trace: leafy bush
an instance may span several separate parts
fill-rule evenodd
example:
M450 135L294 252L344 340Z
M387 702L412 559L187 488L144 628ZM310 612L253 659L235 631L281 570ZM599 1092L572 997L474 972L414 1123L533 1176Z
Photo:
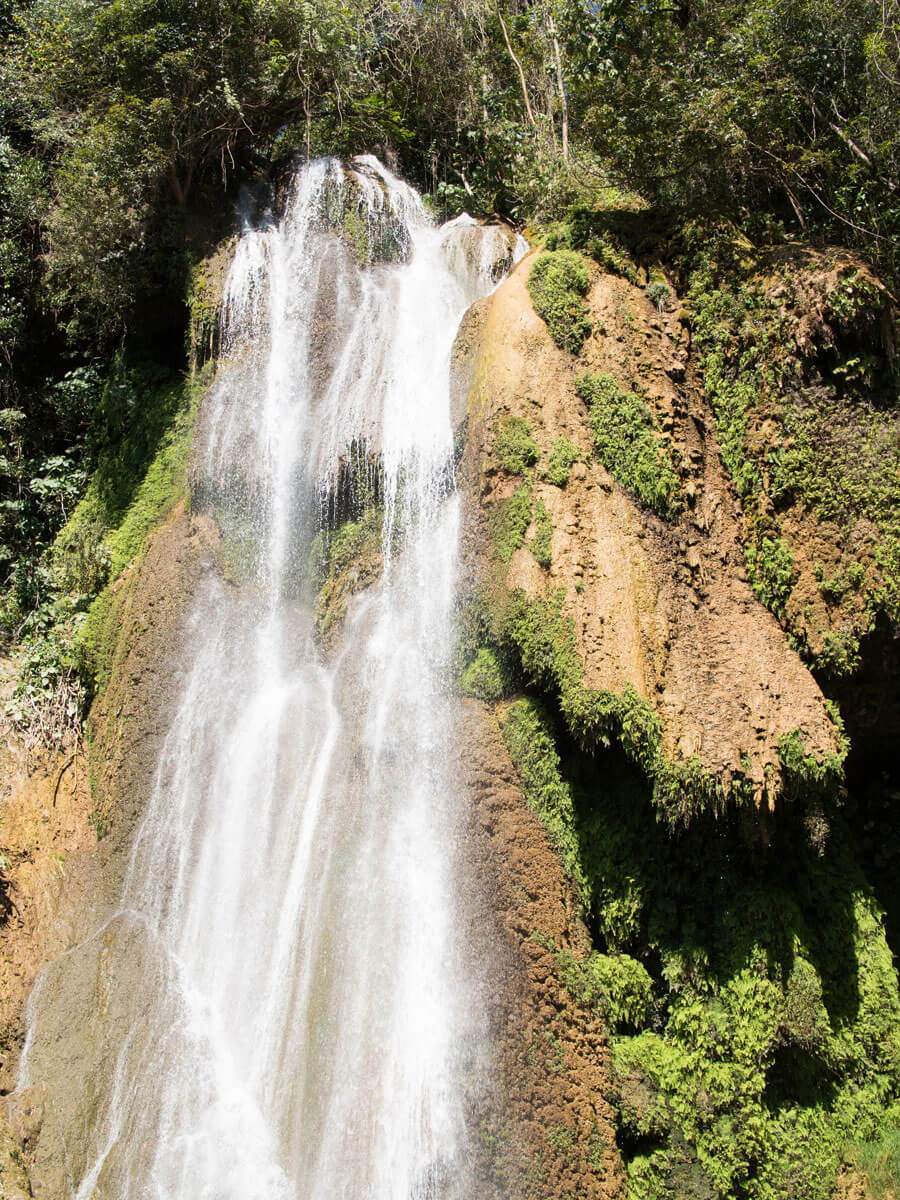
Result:
M572 465L577 461L579 454L577 447L566 438L562 436L555 439L546 466L539 471L540 477L547 482L561 488L566 486Z
M583 257L570 249L540 253L532 267L528 280L528 288L535 310L546 323L553 339L559 347L574 354L578 353L591 329L590 319L583 298L588 290L589 276Z
M663 516L671 517L678 511L678 480L668 454L655 434L652 412L646 402L634 392L627 391L612 374L583 374L576 381L576 393L588 405L596 453L615 479L625 488L635 493L642 502Z
M660 280L656 280L647 287L646 292L648 297L660 313L664 312L665 307L671 296L671 290L667 284Z
M794 555L783 539L763 536L758 546L749 543L746 550L746 558L751 586L761 602L780 618L784 616L785 606L794 585Z
M525 474L526 470L537 462L539 455L539 449L532 436L528 422L518 417L508 417L501 421L493 442L493 453L503 470L510 474Z
M463 671L460 681L460 689L463 694L490 703L495 703L503 698L510 689L509 673L501 659L491 647L479 647L474 658Z
M593 952L587 959L576 959L569 951L562 951L558 956L558 966L562 980L579 1002L596 1010L614 1031L644 1028L651 1020L654 1008L652 979L644 966L635 959L625 954L610 955Z
M504 565L508 564L516 550L524 544L526 533L531 520L532 487L523 483L517 487L511 496L499 502L490 517L490 528L494 552L498 560Z
M552 540L553 528L551 516L540 498L535 505L534 514L535 533L529 546L530 551L536 560L542 567L549 568L552 561Z

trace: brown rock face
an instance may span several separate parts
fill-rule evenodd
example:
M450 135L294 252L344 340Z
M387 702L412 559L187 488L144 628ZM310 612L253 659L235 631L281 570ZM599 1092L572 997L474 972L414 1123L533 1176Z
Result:
M177 695L184 620L195 587L214 563L215 531L201 518L191 518L180 505L153 537L143 558L118 579L106 635L111 640L112 668L109 684L90 712L87 750L78 743L56 756L26 754L10 736L2 761L6 784L3 798L2 851L9 864L8 902L0 923L3 972L0 978L0 1024L3 1094L12 1089L24 1031L24 1003L41 966L83 942L111 914L119 898L133 831L152 788L159 749ZM58 1130L72 1114L53 1111L53 1104L74 1105L89 1082L76 1080L79 1057L72 1047L90 1026L72 1016L77 997L61 994L45 1007L59 1015L60 1029L50 1061L41 1064L44 1081L50 1080L49 1100L29 1094L16 1098L13 1127L20 1150L13 1146L12 1167L2 1161L4 1197L10 1170L21 1162L29 1167L32 1193L53 1200L68 1193ZM78 950L90 975L90 956L103 947L95 937ZM140 968L135 968L135 996L140 994ZM51 966L49 989L56 987Z
M482 1101L474 1119L477 1182L484 1200L562 1200L563 1196L591 1200L625 1195L624 1170L616 1147L609 1101L609 1054L598 1018L580 1008L557 980L552 944L581 956L589 947L587 932L579 919L577 899L541 821L528 808L494 716L486 706L470 701L460 704L459 735L462 777L470 799L470 859L482 902L475 931L496 974L491 1013L495 1057L493 1094Z
M799 729L807 752L821 758L836 751L837 738L820 690L773 617L756 600L747 582L740 543L740 511L719 456L709 405L690 368L687 334L675 314L660 314L642 290L615 276L595 275L587 297L594 330L577 359L557 348L531 305L526 283L534 256L528 256L498 290L471 313L459 334L454 371L457 394L468 388L468 438L462 468L467 496L465 551L470 579L496 584L497 565L490 562L490 514L522 481L503 472L491 451L500 422L512 416L527 421L540 451L531 504L542 501L552 521L552 564L545 570L527 548L535 526L500 573L505 591L519 589L531 599L552 597L564 588L563 614L571 616L586 687L622 694L629 685L660 717L662 750L674 764L693 759L727 791L735 775L750 779L757 801L773 806L781 784L779 741ZM588 408L575 391L576 376L583 371L606 373L645 398L678 466L683 511L671 522L654 515L615 482L594 453ZM540 469L560 436L574 444L580 456L563 488L541 480Z

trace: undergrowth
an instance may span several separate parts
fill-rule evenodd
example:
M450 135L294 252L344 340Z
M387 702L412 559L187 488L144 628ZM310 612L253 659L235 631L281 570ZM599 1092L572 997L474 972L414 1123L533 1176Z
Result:
M202 378L187 382L153 364L131 364L121 355L112 366L90 434L96 448L96 465L83 496L39 564L42 596L23 627L17 683L8 713L19 728L50 746L58 746L67 734L78 732L86 703L107 678L113 655L114 583L125 567L141 555L148 534L185 491L185 472L195 412L203 387Z
M784 811L769 846L762 844L754 808L700 816L676 838L657 819L646 785L618 751L581 754L547 709L528 700L513 705L521 736L511 746L530 803L556 823L548 826L585 906L596 949L585 958L553 945L557 977L577 1001L603 1018L611 1038L618 1141L628 1168L629 1196L657 1200L675 1195L716 1200L831 1200L842 1163L869 1172L877 1195L896 1185L897 1132L900 1127L900 990L880 911L861 872L854 834L831 809L832 834L824 848L811 846L803 834L803 805Z

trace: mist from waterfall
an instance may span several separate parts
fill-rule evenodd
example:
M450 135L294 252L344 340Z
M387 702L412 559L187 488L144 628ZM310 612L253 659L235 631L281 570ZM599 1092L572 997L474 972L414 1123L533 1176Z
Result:
M465 886L460 864L462 798L456 785L448 667L452 651L458 532L449 390L451 344L465 308L490 291L525 246L508 231L462 218L437 228L416 193L367 156L346 167L334 160L315 160L297 172L279 217L246 218L225 289L220 364L201 413L193 492L217 520L227 578L211 573L194 599L184 689L162 749L154 791L135 839L120 914L98 989L118 1004L116 955L140 943L142 995L128 1000L127 1035L102 1049L106 1083L86 1165L72 1185L77 1200L297 1200L425 1200L466 1195L466 1096L488 1072L482 968L461 932ZM314 620L315 564L340 517L364 512L381 522L382 578L351 601L337 649L322 651Z

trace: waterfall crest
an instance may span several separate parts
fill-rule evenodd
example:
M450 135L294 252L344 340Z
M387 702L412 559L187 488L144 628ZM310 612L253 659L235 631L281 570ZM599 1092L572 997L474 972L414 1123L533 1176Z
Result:
M465 1098L484 1068L485 1036L480 968L460 936L460 801L455 782L447 672L452 649L458 523L449 399L449 352L464 309L489 291L524 248L520 238L464 217L436 228L415 192L367 156L346 167L334 160L316 160L297 172L281 217L245 223L225 290L220 364L201 416L194 492L218 519L224 556L241 586L211 575L195 598L182 699L163 744L154 791L133 845L120 913L99 932L98 1006L111 1022L90 1046L98 1093L84 1162L73 1160L73 1194L80 1200L310 1198L428 1200L465 1194ZM309 566L349 502L380 521L381 580L350 603L339 650L327 657L316 639ZM42 1075L35 1029L43 1021L38 983L22 1071L25 1084ZM139 995L125 994L120 980L138 978Z

